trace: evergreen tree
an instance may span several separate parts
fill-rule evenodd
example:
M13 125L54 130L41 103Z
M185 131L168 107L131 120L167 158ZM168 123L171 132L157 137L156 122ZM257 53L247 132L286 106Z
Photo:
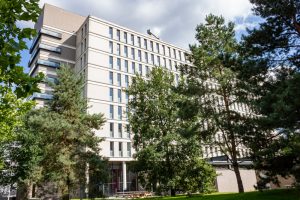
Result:
M154 191L166 191L171 190L171 195L174 196L176 190L205 192L211 189L215 178L215 173L211 166L206 163L201 157L201 150L199 140L194 136L190 136L188 132L194 121L185 121L181 119L181 113L179 107L181 101L184 97L175 91L176 85L173 74L159 67L153 68L147 81L140 76L134 77L131 85L127 91L131 98L128 104L129 110L129 122L134 135L134 146L137 152L135 156L137 161L135 165L140 177L144 178L142 181L148 188L153 187ZM156 187L159 182L159 188Z
M20 146L15 155L18 166L15 175L24 174L18 179L23 178L24 181L28 180L41 186L52 184L60 190L59 192L68 196L72 189L77 189L79 185L82 195L86 182L87 162L93 164L97 160L105 165L105 161L99 155L99 143L103 140L94 134L94 129L100 129L105 122L103 114L88 114L87 100L82 96L82 89L83 83L81 78L74 74L71 68L62 66L57 72L57 81L52 86L53 90L52 94L53 98L49 101L49 105L44 108L34 110L28 114L25 120L25 133L20 133L18 138ZM45 187L44 191L44 195L49 195L50 191L49 187ZM24 151L31 154L26 156L24 160L21 156ZM34 170L37 176L31 176ZM54 191L54 196L58 192Z
M272 1L262 0L251 0L254 6L254 12L265 20L256 28L252 30L248 30L248 34L243 37L242 53L247 57L247 61L253 63L260 63L260 65L248 65L247 70L248 74L244 78L245 85L248 85L246 90L256 95L256 98L251 102L262 115L256 122L256 132L247 139L253 150L253 157L256 169L264 171L268 175L264 177L266 182L272 181L277 182L277 174L287 176L291 174L295 176L297 181L300 182L300 165L299 148L300 144L299 125L300 120L299 115L300 105L298 99L300 98L299 89L299 78L300 56L299 52L300 32L300 17L299 13L300 3L296 0L276 0Z
M243 64L242 59L238 53L238 44L235 39L234 26L232 22L225 24L224 18L212 15L208 15L205 20L205 23L198 25L196 29L196 38L199 44L190 45L191 54L188 58L193 66L188 65L180 66L181 71L186 77L186 82L181 87L182 92L189 97L186 105L191 108L186 111L187 115L194 116L200 115L200 129L193 134L198 134L200 139L206 144L211 146L214 151L217 146L220 150L221 154L225 155L233 167L236 177L239 192L244 192L244 189L239 169L241 160L238 158L243 156L239 150L241 148L245 148L243 140L253 114L249 114L250 108L244 100L245 96L242 86L240 87L241 82L238 77L238 72ZM245 115L243 112L249 112Z

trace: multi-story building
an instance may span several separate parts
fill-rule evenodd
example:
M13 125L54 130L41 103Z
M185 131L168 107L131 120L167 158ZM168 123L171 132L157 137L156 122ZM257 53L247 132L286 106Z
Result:
M138 190L136 175L132 173L128 169L127 164L133 160L134 149L132 147L131 132L127 121L126 110L126 106L129 97L123 91L131 82L131 78L137 73L145 76L155 65L164 67L175 74L175 79L178 79L177 65L187 63L184 55L187 51L147 34L143 34L98 18L93 16L81 16L51 5L45 3L42 12L34 28L38 31L38 35L34 41L30 49L31 57L29 64L30 70L29 74L33 76L39 72L43 72L49 80L55 78L56 74L55 70L63 64L67 64L77 72L83 75L85 80L84 85L84 95L88 102L89 108L88 113L103 113L107 121L101 130L97 130L95 134L106 139L101 143L102 155L110 160L111 181L106 184L106 189L109 194L119 191L128 190ZM31 97L36 100L39 106L44 106L45 101L51 99L51 88L45 83L40 83L41 93L36 93ZM253 169L244 174L242 173L243 181L248 183L254 185L256 181ZM229 179L234 183L235 178L227 167L221 170L225 175L221 177L219 182L223 182ZM218 149L211 148L206 151L207 156L218 156ZM219 191L235 191L231 188L220 189L224 187L217 183ZM245 190L252 190L253 186L249 186Z

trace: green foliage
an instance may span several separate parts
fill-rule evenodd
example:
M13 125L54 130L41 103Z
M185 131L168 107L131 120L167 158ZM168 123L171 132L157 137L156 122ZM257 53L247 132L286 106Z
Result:
M174 81L174 76L172 73L157 67L152 70L149 76L149 80L146 80L139 76L133 78L132 83L127 91L131 98L128 105L129 109L129 122L134 135L134 146L137 150L135 167L143 179L144 183L149 189L152 186L155 191L158 182L161 191L180 189L186 191L198 191L202 192L208 190L210 185L215 177L215 173L209 165L201 159L201 150L199 140L194 136L185 137L188 131L188 125L193 123L190 121L185 121L180 118L180 102L185 97L175 92L176 85Z
M202 120L199 121L199 129L193 132L202 140L210 145L219 147L222 154L226 156L232 164L235 172L240 192L243 192L243 186L239 171L238 159L239 155L238 148L243 147L243 139L250 125L252 115L247 102L248 95L241 86L242 82L239 78L240 72L243 65L242 58L238 52L239 46L235 39L234 29L234 25L231 21L226 25L224 18L211 15L207 15L205 23L198 25L196 29L196 38L199 44L190 45L191 55L188 56L194 66L185 65L180 67L181 71L186 77L186 82L180 86L181 92L189 97L185 106L191 107L185 114L191 116L201 116ZM248 114L241 113L240 108L247 109ZM216 139L217 135L221 136ZM195 112L188 112L192 110Z
M0 61L0 148L3 149L6 144L13 141L15 137L15 129L22 123L20 117L34 105L32 102L24 102L24 98L38 90L37 84L42 80L42 74L35 77L31 77L23 71L23 67L18 65L21 60L20 51L27 49L26 43L26 39L31 39L35 34L35 30L30 28L21 28L16 25L20 22L36 21L40 10L37 0L1 0L0 3ZM2 157L7 155L0 155L0 163L2 163Z
M299 55L300 27L299 2L294 0L289 1L285 0L263 1L265 0L251 0L254 6L254 10L256 14L264 18L264 22L260 24L257 28L248 31L248 35L243 37L241 52L247 56L247 61L254 63L260 63L260 71L256 65L248 65L248 76L243 81L250 86L246 90L255 94L257 98L253 99L252 103L256 110L259 110L263 117L256 120L256 131L247 139L253 150L253 158L257 169L265 171L268 176L267 181L271 181L277 182L276 175L294 175L299 183L300 179L300 159L299 148L300 144L299 125L300 120L299 115L300 105L298 99L300 98L299 87L300 76L299 71L300 64Z
M34 110L28 113L24 120L25 122L24 130L19 133L17 139L19 143L20 147L16 149L16 153L13 156L18 164L16 168L15 177L19 179L19 182L29 180L37 184L42 184L51 182L57 184L61 193L69 193L72 187L78 188L78 185L85 185L86 180L87 163L90 163L93 173L97 175L97 166L104 166L105 161L99 156L99 143L103 140L95 135L94 130L101 128L105 121L103 114L87 114L87 103L82 94L82 79L74 74L72 69L63 66L57 72L58 81L52 85L53 91L53 99L49 101L49 105L44 108ZM46 187L44 192L47 194L49 188ZM27 153L29 154L23 157Z

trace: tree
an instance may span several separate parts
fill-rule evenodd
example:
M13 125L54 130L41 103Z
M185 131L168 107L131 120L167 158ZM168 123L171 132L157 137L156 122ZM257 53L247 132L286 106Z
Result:
M257 98L253 99L252 103L256 110L259 110L262 115L256 122L257 130L254 135L248 139L253 151L253 157L256 169L265 171L267 177L266 182L270 181L277 182L277 175L287 176L292 174L299 183L300 179L300 165L299 148L300 144L299 125L299 116L300 104L296 99L300 99L299 86L299 77L300 57L299 53L300 29L299 1L291 0L277 0L273 1L259 0L251 0L254 12L265 20L254 30L248 30L248 34L243 37L242 52L247 58L248 62L261 62L260 70L255 66L248 65L248 77L243 81L249 85L249 92L255 93Z
M14 177L19 179L24 178L19 182L28 180L40 186L45 186L45 195L50 193L49 183L56 185L62 194L69 194L72 188L76 189L79 184L82 195L86 182L87 163L91 163L91 167L95 169L94 164L98 158L98 167L100 161L105 165L105 161L99 155L99 143L103 140L94 134L94 129L100 129L105 121L103 114L88 114L87 102L82 95L82 79L75 74L71 68L62 66L57 72L57 82L52 85L53 90L52 94L53 98L49 101L49 105L44 108L33 110L26 116L24 128L26 132L21 132L18 136L20 148L18 148L15 155L17 166L15 174L22 177ZM20 156L24 152L30 153L25 160ZM34 170L37 176L31 176ZM43 190L43 187L38 188Z
M42 79L42 74L35 77L31 77L23 71L23 67L18 65L21 59L20 51L27 49L26 43L26 39L31 39L35 34L35 30L30 28L21 28L17 26L17 22L24 21L36 21L40 12L37 0L12 0L6 1L2 0L0 3L0 11L1 15L0 22L0 146L2 149L4 145L14 140L15 132L16 127L20 125L21 121L20 117L34 105L32 102L24 102L24 98L30 95L34 92L39 91L37 85ZM1 155L0 162L2 162L1 157L5 155Z
M245 148L243 138L249 125L252 115L249 107L244 100L245 96L242 86L240 87L241 82L238 77L238 72L243 64L241 56L238 53L238 44L235 39L234 26L232 22L225 24L224 18L212 15L208 15L205 20L205 23L198 25L196 29L196 38L199 44L190 45L191 54L188 56L193 66L187 65L180 66L181 71L186 77L186 82L181 87L182 92L190 98L186 105L191 108L186 111L187 115L195 116L199 115L202 120L199 121L200 130L195 132L204 142L214 147L219 147L222 154L226 156L229 161L232 165L235 173L239 192L244 192L242 180L239 169L242 161L238 158L244 156L239 152L239 148ZM249 112L246 114L241 112Z
M180 117L180 111L178 105L184 97L175 91L176 85L173 74L159 67L152 69L147 81L140 76L133 78L132 83L127 92L131 97L128 104L129 112L129 122L134 135L134 146L137 152L135 156L137 160L135 165L141 178L142 176L148 188L152 186L154 191L158 191L156 187L158 183L161 191L170 190L173 197L176 190L191 191L198 191L202 192L211 189L214 181L215 173L211 166L204 162L201 156L201 150L199 140L194 136L188 134L189 128L192 127L193 121L183 121Z

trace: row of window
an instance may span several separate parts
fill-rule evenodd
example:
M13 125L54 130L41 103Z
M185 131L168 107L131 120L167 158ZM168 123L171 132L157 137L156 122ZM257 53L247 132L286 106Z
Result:
M109 44L109 52L116 55L121 56L123 56L127 58L131 58L138 61L153 65L162 66L171 70L177 71L177 62L170 59L167 59L158 55L156 56L153 54L149 54L148 52L144 52L140 50L136 50L135 48L129 48L126 46L121 46L120 44L116 44L116 50L114 50L114 46L113 42L110 41ZM129 53L130 50L130 55ZM112 64L114 63L109 63ZM122 47L122 51L121 49Z
M112 142L111 140L110 145L110 156L113 157L118 157L116 156L123 157L131 157L131 143L129 142ZM124 154L123 147L125 144L126 146L126 154ZM117 149L118 151L118 155L115 151L115 145L119 145L116 147L118 147Z
M114 102L116 101L115 96L115 92L114 92L116 89L117 93L117 101L118 103L122 103L122 90L120 89L109 88L109 101ZM129 96L126 92L125 94L125 103L128 103L129 97Z
M113 105L109 105L109 119L114 119L121 120L123 119L123 115L122 106L116 106L117 108L117 118L115 118L115 106ZM125 113L126 115L126 119L128 116L127 117L128 112L128 107L126 107Z
M123 71L129 73L130 71L133 75L134 74L137 72L141 75L145 75L146 76L148 75L150 71L150 67L148 66L144 66L141 64L136 64L135 62L131 62L131 67L129 67L129 63L127 60L123 60L119 58L114 59L111 55L109 58L109 68L114 69L118 69L116 70Z
M122 77L121 73L113 73L115 72L109 71L109 84L111 85L115 85L120 87L124 86L122 87L128 87L129 85L129 77L128 75L124 75L124 80L125 84L123 86L122 81ZM179 75L177 74L175 74L175 80L174 80L177 85L179 81ZM142 75L143 75L142 64L139 68L139 74ZM117 78L117 80L115 83L114 78L114 74L116 74ZM147 70L145 71L149 71L149 69L150 68L146 68ZM147 72L147 73L148 74L150 72Z
M110 125L110 137L113 138L126 138L130 139L130 127L127 123L124 128L123 125L124 124L118 123L117 126L117 135L115 132L115 123L111 122L109 123ZM125 130L122 129L126 128L125 129Z
M214 147L210 146L211 147L206 146L204 152L205 157L208 158L213 157L220 156L224 155L218 147ZM248 157L250 156L250 152L249 149L245 149L241 148L239 149L238 150L238 157L243 158Z
M122 40L121 37L121 31L118 29L115 30L111 27L109 27L109 37L118 41L121 41L127 44L131 44L131 45L146 49L147 50L161 54L165 56L169 55L168 56L175 59L179 59L181 61L185 61L184 54L184 53L180 51L170 47L167 47L164 45L156 42L156 43L152 41L145 38L143 38L143 46L142 43L142 38L138 36L136 36L132 34L129 36L127 32L122 32ZM130 42L129 43L128 38L130 38Z

